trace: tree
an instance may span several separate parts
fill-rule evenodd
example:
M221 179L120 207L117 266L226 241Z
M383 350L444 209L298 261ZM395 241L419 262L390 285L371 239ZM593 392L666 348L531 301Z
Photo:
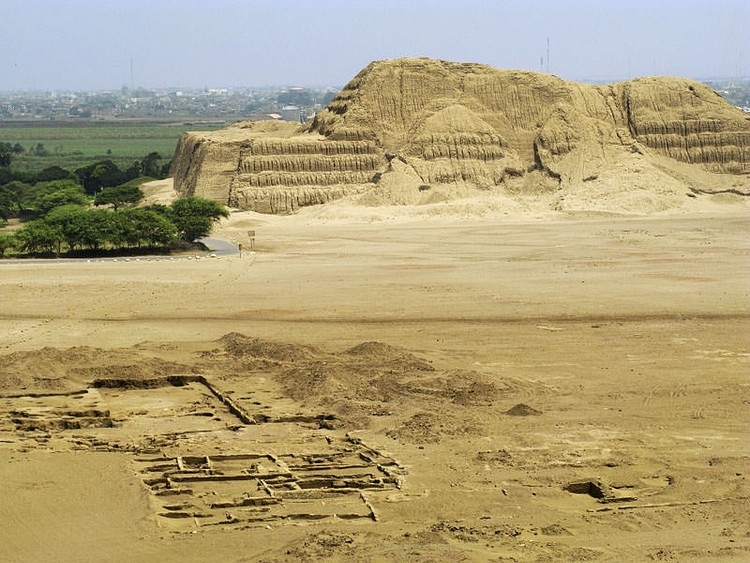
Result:
M32 185L16 180L4 184L2 187L8 195L8 201L12 201L18 213L22 213L31 209L35 208L36 193Z
M123 246L119 241L115 218L116 214L108 210L98 209L89 209L73 205L65 205L54 209L44 217L43 222L58 231L70 250L86 247L96 250L110 243L116 246Z
M45 147L43 143L39 143L34 147L33 152L34 156L42 157L49 156L49 152Z
M114 214L108 210L98 209L86 210L84 220L81 225L81 238L83 245L96 250L115 239L115 227Z
M162 158L158 152L151 152L142 159L140 165L140 175L155 178L159 178L161 167L159 166L159 162Z
M158 177L159 179L163 179L169 177L172 163L172 159L168 159L162 166L159 172L159 176Z
M20 244L21 250L29 252L43 251L46 252L55 252L59 255L62 243L64 239L62 233L59 228L48 224L42 220L36 220L28 223L16 233L16 237Z
M80 186L72 182L66 181L57 181L47 183L45 193L38 200L36 206L36 210L39 215L45 215L55 208L64 205L68 205L89 206L89 200L83 192ZM54 189L56 185L60 187Z
M156 203L158 204L151 204L147 206L139 208L141 209L151 211L167 219L171 222L173 219L172 211L171 207L166 205Z
M150 246L165 246L173 242L177 237L177 228L169 219L154 212L146 210L133 210L137 212L138 222L139 229L143 240Z
M12 151L12 144L5 142L0 142L0 167L9 167L12 161L13 152Z
M122 205L133 205L138 203L144 198L144 194L140 187L124 184L120 186L103 188L100 192L96 194L94 201L94 205L98 206L105 205L111 205L116 212Z
M6 184L14 180L15 173L11 172L10 167L0 167L0 185Z
M154 211L146 209L135 209L129 208L114 213L117 244L121 245L140 246L144 243L149 246L164 246L174 241L177 234L177 230L174 224L166 217Z
M0 256L3 256L7 250L14 248L16 244L16 238L12 235L8 233L0 233Z
M140 161L134 161L127 169L122 172L121 180L115 185L119 185L130 181L139 177L140 175Z
M36 176L36 182L45 182L57 180L76 180L75 175L64 169L59 166L51 166L40 171Z
M175 200L171 206L171 218L176 227L179 238L187 242L192 242L199 238L209 236L214 222L228 215L228 211L215 201L196 197L190 197Z
M84 246L85 241L85 233L87 229L87 209L77 205L63 205L53 209L47 214L43 220L45 224L58 230L70 250L74 250L78 247Z
M75 170L75 174L79 179L86 193L90 195L94 195L104 187L117 186L129 180L126 176L112 160L106 160L90 164L79 168Z
M2 224L10 217L18 212L18 199L14 190L8 185L0 185L0 224Z

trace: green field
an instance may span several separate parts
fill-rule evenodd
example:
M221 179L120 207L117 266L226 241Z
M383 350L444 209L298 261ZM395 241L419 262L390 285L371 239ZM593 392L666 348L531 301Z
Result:
M152 151L158 152L165 160L172 158L179 136L186 131L219 129L225 123L151 123L144 121L103 123L99 122L72 123L66 122L45 122L31 121L27 123L16 121L9 123L0 121L0 142L19 143L27 150L22 153L14 155L12 168L19 171L37 172L45 168L56 165L71 170L98 160L111 159L121 168L127 168L134 160L139 160ZM40 142L48 152L49 156L35 156L31 152Z

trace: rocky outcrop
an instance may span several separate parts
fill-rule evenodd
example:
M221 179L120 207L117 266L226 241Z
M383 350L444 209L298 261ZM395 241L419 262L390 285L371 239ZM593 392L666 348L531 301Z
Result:
M291 123L243 124L212 133L187 133L180 141L172 166L178 193L204 195L235 207L273 213L291 212L297 208L363 192L362 201L398 204L433 201L437 192L458 186L515 195L560 192L558 203L563 209L566 192L609 193L612 170L625 170L617 189L643 189L651 180L678 191L706 178L706 174L741 175L750 173L750 118L702 83L678 78L647 78L601 86L578 84L540 73L501 70L483 65L420 59L373 62L361 71L305 129Z

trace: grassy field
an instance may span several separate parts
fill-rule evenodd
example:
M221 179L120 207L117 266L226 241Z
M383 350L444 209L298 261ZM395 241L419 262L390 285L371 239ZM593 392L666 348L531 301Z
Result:
M27 151L14 155L12 167L20 171L37 172L47 167L56 165L71 170L97 160L112 159L120 168L127 168L133 161L138 160L150 152L157 152L165 159L171 159L180 135L185 131L198 130L211 130L223 127L225 123L165 123L141 121L127 122L41 122L35 121L26 123L18 122L0 122L0 142L20 143ZM49 156L36 156L31 152L40 142L48 152Z

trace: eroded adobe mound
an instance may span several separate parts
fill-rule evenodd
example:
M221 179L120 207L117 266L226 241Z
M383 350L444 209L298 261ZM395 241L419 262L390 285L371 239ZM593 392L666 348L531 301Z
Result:
M574 83L540 73L501 70L484 65L419 59L373 62L360 72L306 129L291 123L241 124L218 132L185 134L179 144L172 169L178 193L206 196L239 208L279 213L357 193L363 202L392 204L428 203L471 190L485 190L519 198L532 194L556 194L552 203L559 208L601 207L601 202L617 198L623 208L636 207L646 199L660 199L653 208L672 207L692 189L732 188L744 194L750 169L750 118L700 82L676 78L645 78L601 86Z

